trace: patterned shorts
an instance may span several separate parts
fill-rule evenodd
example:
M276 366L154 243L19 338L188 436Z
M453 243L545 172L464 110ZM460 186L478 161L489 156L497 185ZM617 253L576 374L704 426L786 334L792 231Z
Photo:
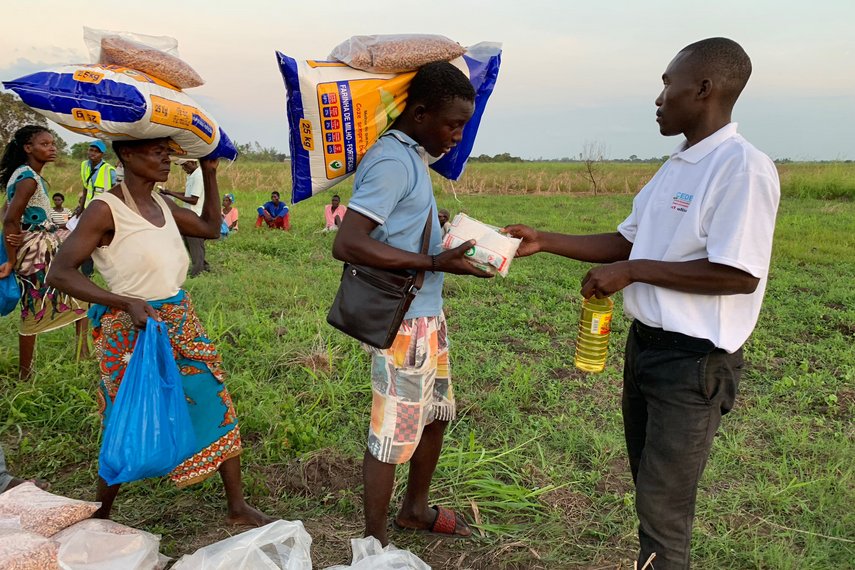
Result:
M419 443L424 427L435 420L450 421L454 419L456 410L451 381L446 323L444 315L432 317L421 317L404 320L391 347L387 349L367 348L372 357L372 381L373 403L368 438L368 449L375 458L384 463L399 464L409 460Z

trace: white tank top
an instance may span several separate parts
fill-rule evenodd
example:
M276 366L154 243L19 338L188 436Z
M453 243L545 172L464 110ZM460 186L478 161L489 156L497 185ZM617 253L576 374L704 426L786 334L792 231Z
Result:
M103 201L111 208L115 231L110 245L98 247L92 253L94 265L105 280L110 291L116 294L152 301L171 297L178 293L185 280L189 262L189 257L170 209L161 197L154 193L153 198L163 212L165 223L163 227L157 227L135 212L114 194L104 192L93 199Z

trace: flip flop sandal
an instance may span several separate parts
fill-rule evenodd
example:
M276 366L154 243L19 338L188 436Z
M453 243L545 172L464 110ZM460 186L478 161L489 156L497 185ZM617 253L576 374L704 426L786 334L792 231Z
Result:
M467 539L472 537L471 528L469 535L463 535L455 533L460 527L470 528L462 516L450 509L439 506L430 507L437 511L437 517L429 528L413 528L401 526L397 521L397 519L393 519L392 524L393 528L398 531L406 531L423 534L459 539Z

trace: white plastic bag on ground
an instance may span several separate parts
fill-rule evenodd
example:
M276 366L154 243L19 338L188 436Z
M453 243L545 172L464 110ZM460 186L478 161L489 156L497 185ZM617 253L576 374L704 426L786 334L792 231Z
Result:
M326 570L430 570L432 568L414 554L406 550L397 549L394 545L390 544L384 548L375 537L367 537L350 540L353 553L351 566L340 565L327 568Z
M451 228L443 238L442 247L447 250L455 248L469 240L475 240L477 244L466 253L468 261L481 269L504 277L508 274L511 263L522 240L505 235L499 232L499 228L482 223L460 212L451 223Z
M51 537L60 544L58 556L60 567L64 570L112 570L121 568L123 570L151 570L163 568L169 559L159 554L160 538L153 534L108 520L88 519L75 524Z
M170 570L312 570L310 550L312 540L300 521L285 521L279 520L259 528L242 533L200 549L190 555L184 555Z

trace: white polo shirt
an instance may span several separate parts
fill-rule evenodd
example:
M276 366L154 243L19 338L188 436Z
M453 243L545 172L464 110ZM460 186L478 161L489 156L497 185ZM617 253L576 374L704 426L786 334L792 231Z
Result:
M634 199L632 213L618 226L618 231L633 244L629 258L679 262L708 258L712 262L736 267L761 280L752 294L710 295L686 293L642 283L633 283L624 290L624 309L627 314L650 326L710 340L718 347L730 352L736 351L748 338L756 324L766 286L776 214L780 195L780 183L774 163L737 133L737 123L731 123L686 150L684 141Z
M190 197L195 196L199 198L196 204L186 204L184 205L198 215L201 216L204 204L204 186L202 172L200 167L197 167L191 174L187 176L185 187L185 197Z

